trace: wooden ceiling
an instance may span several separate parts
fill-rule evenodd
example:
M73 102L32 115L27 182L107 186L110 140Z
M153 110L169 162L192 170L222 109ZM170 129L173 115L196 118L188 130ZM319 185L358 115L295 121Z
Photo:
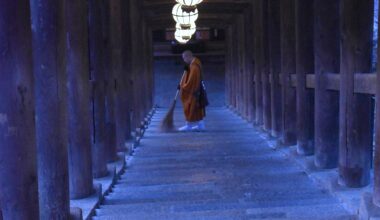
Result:
M246 10L249 10L252 0L204 0L198 7L199 13L199 17L197 23L198 28L199 27L224 28L229 25L234 21L236 15L242 13ZM170 28L174 27L175 23L171 15L172 8L176 4L176 0L143 0L143 5L144 15L146 18L148 25L153 29L159 29Z

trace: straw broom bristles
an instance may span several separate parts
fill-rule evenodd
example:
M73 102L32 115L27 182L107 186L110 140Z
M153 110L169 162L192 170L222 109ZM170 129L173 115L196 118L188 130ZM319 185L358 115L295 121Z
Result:
M175 97L168 111L161 124L161 131L164 132L170 132L175 131L174 125L174 121L173 116L174 118L174 112L176 105L177 99L180 92L180 89L178 89L176 93ZM181 83L186 73L186 71L185 70L180 81Z
M173 121L175 107L176 105L176 98L172 103L172 104L169 109L169 110L163 120L161 126L161 131L164 132L171 132L175 130L174 125L174 119Z

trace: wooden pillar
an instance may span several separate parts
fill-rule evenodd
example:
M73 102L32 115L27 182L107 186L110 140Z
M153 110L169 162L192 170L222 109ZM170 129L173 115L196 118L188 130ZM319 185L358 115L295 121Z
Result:
M141 19L139 13L139 1L133 0L129 4L130 8L129 10L130 18L129 22L131 33L131 48L130 52L132 56L131 59L131 72L132 94L133 98L132 103L132 117L133 119L132 124L134 128L138 127L140 122L141 98L141 90L142 88L140 84L141 81L139 77L141 73L141 51Z
M39 218L37 172L36 146L34 113L35 107L33 78L32 51L31 33L30 26L30 8L29 1L26 0L18 1L7 0L0 3L0 52L0 66L1 70L0 77L0 165L0 219L18 219L23 220Z
M252 98L251 94L252 84L252 75L251 77L252 69L251 71L252 55L253 51L252 50L253 46L252 41L252 29L253 29L252 25L248 25L252 23L252 6L248 6L244 11L242 24L243 22L244 26L244 31L243 36L244 34L243 44L244 50L243 57L244 61L243 65L244 73L244 94L245 112L245 116L247 121L253 123L252 118L252 104L251 100Z
M66 37L64 7L64 1L59 1L41 0L37 1L33 0L31 4L32 29L33 35L35 84L36 92L36 120L38 155L38 171L39 191L40 219L69 219L69 190L68 167L68 153L67 96L66 53Z
M247 104L245 101L246 90L245 83L245 54L246 50L245 45L245 31L244 18L244 14L240 14L238 15L237 16L237 33L236 31L237 39L237 61L236 66L239 78L238 86L239 92L238 91L239 97L239 111L240 115L244 118L247 118L246 111Z
M238 18L236 18L233 28L234 28L233 35L234 54L233 57L233 69L235 80L235 88L236 110L239 115L241 115L241 97L240 88L241 90L240 83L240 77L241 75L239 69L239 52L238 38L238 34L235 34L239 32L238 22Z
M230 86L231 90L230 92L231 98L230 96L231 101L231 105L236 111L237 107L237 94L236 87L237 77L235 73L235 68L236 62L235 64L236 54L236 41L234 33L236 29L235 25L231 25L229 28L228 32L228 36L229 42L228 44L230 49L229 53L230 59L229 57L229 62L230 68L229 66L230 76Z
M147 32L148 32L146 24L144 20L143 25L143 60L146 62L144 66L143 67L143 88L147 88L144 90L143 111L143 115L141 116L145 117L148 111L148 103L147 103L149 91L148 90L148 67L149 63L147 49L148 44L147 43Z
M271 98L270 93L269 70L269 65L268 58L269 60L268 39L268 1L264 0L258 0L256 5L257 9L256 11L257 15L258 28L255 33L257 42L255 42L256 46L256 50L258 51L259 55L258 55L256 72L261 80L261 94L262 98L260 98L258 103L261 105L262 112L259 113L260 121L262 122L264 130L270 132L271 128Z
M247 34L249 26L250 25L246 25L247 19L247 14L248 10L247 9L243 11L243 18L242 23L244 24L242 36L242 43L244 52L242 53L243 67L242 65L243 70L243 74L244 78L243 82L244 86L243 85L244 91L244 96L243 94L244 102L244 116L247 121L250 121L249 110L249 102L248 98L249 84L248 78L249 76L249 72L247 64L249 62L248 57L248 50L247 38L249 37Z
M241 14L239 14L235 16L234 27L234 55L233 59L234 74L236 78L235 83L236 97L237 111L240 116L243 116L243 91L242 84L243 70L241 66L242 46L241 38L244 24L242 24L242 18L243 18Z
M154 90L154 71L153 64L154 66L153 47L153 41L152 30L150 26L148 33L147 39L148 47L148 55L147 53L148 59L148 64L149 68L148 73L149 79L148 77L149 87L149 111L152 107L153 109L154 102L153 104Z
M88 11L86 0L67 0L65 4L66 10L66 20L67 32L66 36L67 56L66 64L68 80L68 108L69 138L69 172L70 194L70 199L79 199L84 198L92 194L93 190L92 173L91 136L90 92L89 85L90 74L89 70L88 29L88 25L87 21L88 17L87 11Z
M314 21L314 37L315 59L315 165L320 168L333 168L337 167L338 159L338 149L339 141L338 137L339 131L339 96L338 92L332 91L327 91L326 86L326 74L333 73L339 73L340 42L339 19L339 0L314 0L315 17Z
M122 37L123 31L122 22L122 7L121 0L110 0L110 38L111 60L111 69L115 82L116 97L114 109L116 130L116 147L118 148L113 150L111 157L116 158L116 153L117 149L122 149L125 147L125 143L127 138L128 110L127 96L126 91L126 76L125 76L122 68L123 66L123 41Z
M111 1L103 1L104 6L102 14L105 26L104 28L104 32L105 50L103 54L104 66L105 72L106 86L105 88L106 100L106 145L105 149L107 150L106 154L108 163L116 160L116 152L117 146L116 131L115 112L116 90L117 83L116 82L116 76L114 76L114 71L112 71L112 41L111 30L112 26L111 11Z
M374 186L373 201L379 208L380 206L380 110L379 106L380 100L380 71L377 71L376 92L376 103L375 120L376 118L375 125L375 144L374 165ZM380 70L380 49L378 49L377 52L377 70ZM378 3L380 7L380 1ZM380 34L380 29L378 29L378 30ZM378 39L378 42L380 42L380 39Z
M297 152L302 155L312 155L314 152L314 91L306 88L306 75L314 73L314 43L313 45L314 37L314 11L313 0L310 1L296 0L296 60L297 94Z
M283 145L288 146L296 144L296 91L291 85L291 74L294 74L296 72L296 68L295 39L295 0L282 0L280 6L281 4L281 72L282 92L282 96L283 132L281 140Z
M243 61L242 57L243 57L244 50L244 46L242 41L244 29L243 16L244 15L240 14L236 16L236 26L237 30L236 35L236 60L235 62L236 72L238 79L237 85L238 103L238 110L239 114L243 119L244 117L244 71L242 65Z
M235 107L236 111L240 114L240 89L239 91L240 76L238 68L239 68L238 63L238 54L239 52L237 42L237 35L235 34L233 34L233 52L232 63L234 82L234 91ZM237 33L238 29L237 28L236 21L235 24L233 26L233 33Z
M232 93L232 80L233 80L231 76L232 76L232 61L231 63L232 57L232 35L231 26L229 26L229 27L225 29L226 33L226 48L225 61L226 59L225 65L226 73L225 77L226 93L226 102L227 106L231 107L233 106Z
M254 81L253 58L253 47L254 49L253 40L253 25L249 25L252 23L253 19L253 12L252 5L250 5L250 6L245 12L245 36L246 34L245 42L245 46L246 50L245 54L246 60L245 64L246 72L246 77L245 81L247 90L247 93L246 102L248 106L247 111L248 111L247 116L248 114L248 121L253 123L254 121L255 116L254 109L254 104L255 98L253 95L254 86L253 79Z
M147 42L146 44L147 36L147 28L146 24L144 20L142 20L142 34L141 41L142 39L141 45L142 49L141 54L141 61L145 63L141 63L141 73L142 73L140 77L141 79L141 88L147 88L147 68L148 64L147 53L146 48L147 50ZM140 121L142 121L147 113L148 109L146 101L148 96L148 92L147 89L141 89L140 91L142 95L142 99L141 103L142 107Z
M280 19L280 0L268 0L268 33L269 61L270 84L271 106L271 136L278 138L282 136L282 127L283 122L282 117L281 91L280 80L281 62L281 58Z
M272 129L272 119L271 96L270 74L269 67L269 52L268 19L268 1L266 0L262 2L263 6L262 10L263 16L263 55L262 66L263 64L262 73L262 78L263 100L263 118L264 130L270 133Z
M153 72L153 53L152 49L153 45L152 46L153 41L152 36L152 30L150 26L146 20L144 21L146 29L145 34L145 50L146 70L146 97L145 101L146 105L146 112L144 116L146 116L149 112L153 106L152 103L153 92L152 91L152 86L153 78L152 80Z
M370 180L370 173L372 157L372 113L371 114L372 106L371 96L366 94L354 94L354 88L355 74L368 73L371 71L371 67L373 32L373 24L374 4L374 0L345 0L341 2L341 43L342 49L341 56L340 106L339 153L339 182L343 185L350 187L362 187L368 185Z
M89 0L89 39L90 61L90 67L92 87L92 108L93 122L91 139L92 137L92 173L94 178L99 178L107 175L108 172L107 167L105 143L106 134L105 123L105 71L104 67L103 54L105 47L103 40L103 30L104 26L102 18L102 0Z
M124 89L123 90L123 94L121 97L125 102L123 108L126 126L125 139L130 139L131 137L132 126L131 123L130 111L132 103L132 92L130 84L131 78L131 71L132 67L131 62L132 57L131 50L131 39L130 18L129 11L130 7L128 1L121 1L122 15L121 27L122 33L122 37L121 41L122 47L122 69L121 76L123 80Z
M256 110L255 125L259 126L263 126L263 89L262 84L263 72L263 62L264 58L263 57L264 45L262 45L263 41L264 30L263 23L264 25L263 18L263 4L262 0L255 0L253 4L253 14L254 36L254 66L255 74L254 72L255 90L255 98Z

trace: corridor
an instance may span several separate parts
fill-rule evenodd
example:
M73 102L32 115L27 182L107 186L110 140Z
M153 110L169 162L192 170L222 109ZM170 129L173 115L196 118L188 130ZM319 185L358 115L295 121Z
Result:
M261 137L259 131L226 108L211 108L208 113L207 121L208 131L203 133L176 133L164 134L159 131L160 123L167 110L160 109L154 116L144 138L132 157L128 161L126 171L114 188L112 193L106 197L103 205L97 211L97 216L93 219L137 219L141 220L150 219L213 219L217 220L230 219L292 219L319 220L338 219L347 220L352 218L342 207L337 200L316 186L303 171L280 153L269 147L265 139ZM181 110L176 110L175 121L177 126L184 123Z
M314 219L371 220L380 219L380 109L375 107L380 103L379 0L55 0L0 0L0 220L76 220L105 219L131 220L234 219ZM159 133L160 124L175 96L179 94L175 118L176 128L186 124L179 104L184 102L188 126L183 129L203 128L203 109L206 103L204 89L210 102L206 119L208 131L203 133Z

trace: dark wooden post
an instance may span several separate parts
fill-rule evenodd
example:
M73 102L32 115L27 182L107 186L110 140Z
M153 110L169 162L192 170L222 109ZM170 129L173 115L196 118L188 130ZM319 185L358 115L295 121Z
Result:
M258 127L263 125L263 89L262 85L263 67L263 57L264 45L262 45L263 41L264 34L263 19L263 9L262 0L255 0L253 4L253 23L254 29L253 33L254 37L253 41L254 45L254 67L255 75L254 73L255 89L255 96L256 112L255 123Z
M145 106L145 110L144 117L149 113L151 107L150 104L150 99L151 95L150 86L151 66L151 55L149 51L150 51L150 43L152 40L150 34L151 31L149 26L146 20L144 20L144 60L146 61L145 70L145 79L144 81L146 90L145 91L145 97L146 95L144 102Z
M18 219L22 220L39 218L37 171L35 128L34 113L35 107L33 78L32 52L32 48L30 24L30 6L28 0L16 1L9 0L0 2L0 52L0 67L1 71L0 76L0 164L0 198L1 210L0 215L6 219Z
M244 93L245 111L246 121L253 123L252 110L253 107L252 102L253 97L252 96L252 72L253 74L252 67L253 45L252 40L253 42L253 25L251 25L252 19L252 14L253 12L252 5L249 5L249 7L245 8L243 16L244 31L243 36L244 34L244 43L243 41L244 49L244 55L243 53L244 61Z
M233 63L235 82L235 87L236 105L236 109L239 115L242 116L242 83L242 70L240 65L241 49L241 42L240 40L241 32L243 29L243 24L241 24L241 21L242 15L235 15L233 36L234 40L233 42L234 44L234 50Z
M139 79L140 73L141 53L141 38L140 34L141 30L141 20L138 12L139 8L139 2L135 0L131 0L129 6L129 12L130 18L129 22L131 33L131 41L132 42L130 52L132 56L131 59L131 76L133 101L132 104L132 113L133 119L132 124L134 128L138 127L140 122L139 120L140 118L141 94L139 90L143 88L140 87L140 77Z
M111 28L112 27L111 20L111 5L110 1L103 1L103 10L102 15L104 23L104 30L105 52L104 50L103 55L105 73L106 85L105 89L106 99L106 145L105 149L107 150L106 154L108 163L116 160L116 151L117 145L116 136L115 111L116 89L116 79L112 70L112 51Z
M374 165L374 186L373 201L379 208L380 206L380 111L379 107L376 107L375 118L376 118L375 125L375 144ZM376 105L378 106L380 102L380 71L377 71L377 76L376 101ZM377 53L377 70L380 70L380 51L378 48ZM378 3L380 7L380 2L378 2ZM378 30L380 34L380 29L378 29ZM378 42L380 42L380 39L378 39Z
M234 29L233 26L231 26L228 34L230 37L230 42L229 47L231 48L230 55L230 70L231 88L231 104L234 110L236 109L236 96L235 89L236 77L234 77L234 54L235 48L233 47L234 43L234 39L233 32Z
M296 60L297 88L297 152L302 155L312 155L314 152L314 91L306 88L306 74L312 74L314 71L314 46L313 42L314 38L314 11L313 0L308 1L296 0Z
M261 98L259 98L258 103L261 107L261 112L257 114L260 119L257 118L257 121L263 123L263 130L270 132L271 130L271 98L270 93L269 70L269 65L268 58L269 60L268 39L268 2L265 0L258 0L256 3L256 10L257 28L255 33L256 39L255 43L258 56L256 62L256 72L258 76L260 83L259 87L261 95Z
M235 32L236 28L237 27L233 24L232 24L229 29L228 35L229 35L230 42L229 47L231 48L230 55L230 70L231 88L231 92L232 106L235 111L237 107L237 99L236 88L236 84L237 78L235 74L235 54L236 50L235 45L235 36L233 33Z
M271 99L270 89L269 72L269 56L268 23L268 0L261 0L260 15L262 30L261 34L262 34L261 40L262 44L261 75L262 79L263 99L263 115L264 131L270 132L272 128L272 122Z
M339 99L338 92L330 91L326 91L326 74L331 73L339 73L340 42L339 19L339 0L314 0L315 17L314 28L315 67L315 153L315 165L320 168L332 168L337 167L338 157L338 147L339 143L338 139L339 125Z
M90 61L90 68L92 85L92 112L93 116L92 137L92 169L93 177L96 178L106 176L108 172L107 167L105 143L106 134L105 125L105 73L103 57L104 48L105 45L103 41L103 30L104 26L102 18L102 0L89 0L89 39Z
M89 81L90 77L88 41L88 9L86 0L67 0L65 4L66 9L67 35L66 33L67 51L67 57L66 64L68 80L68 101L69 143L69 169L70 199L80 199L88 196L93 193L91 144L91 132L90 95Z
M228 107L232 107L232 80L231 75L232 75L231 71L232 66L231 62L232 58L232 39L231 28L229 25L229 27L225 29L226 33L226 46L225 65L226 73L225 77L226 93L226 103Z
M247 117L246 112L247 103L245 101L245 74L245 43L244 45L245 39L244 14L243 16L243 14L239 14L238 16L237 14L237 24L236 22L237 28L236 36L237 38L237 64L236 66L238 73L239 80L238 85L239 108L239 112L242 117L245 118Z
M147 88L147 73L148 59L146 51L147 47L147 42L146 44L147 36L147 28L146 24L144 20L142 20L142 32L141 41L142 39L141 45L142 49L141 51L142 61L145 63L142 63L141 78L141 88ZM140 90L142 97L141 103L142 107L140 122L145 116L147 114L148 108L146 101L148 96L148 93L147 89L142 89Z
M236 41L235 37L237 37L232 33L235 33L236 27L237 26L234 25L230 26L228 33L230 41L229 45L230 51L230 70L231 90L231 104L235 111L237 108L237 93L236 88L237 78L235 73L236 65L235 61L236 57Z
M232 60L233 66L233 77L235 78L234 81L234 93L235 105L235 109L240 115L240 92L239 88L240 80L240 75L238 63L238 53L239 55L238 45L237 40L238 42L237 35L235 34L233 34L233 49L234 47ZM233 33L237 33L238 30L237 25L235 20L235 23L233 27Z
M281 4L281 71L282 93L283 132L282 137L282 144L286 146L292 145L296 145L296 93L295 89L291 85L291 74L295 74L296 70L295 37L295 0L282 0L280 6Z
M148 29L147 37L148 51L147 49L148 63L148 96L149 94L148 101L148 106L150 111L153 107L153 100L154 92L153 94L154 88L153 90L154 80L154 72L153 65L154 61L153 52L153 41L152 30L150 26Z
M248 58L248 47L247 40L248 36L247 34L247 30L250 26L246 25L247 17L247 13L248 9L243 10L242 19L243 28L242 37L242 43L243 47L242 58L243 77L243 88L244 116L247 121L251 120L250 119L249 112L249 102L248 97L249 85L248 86L249 69L247 68Z
M373 33L373 24L374 4L374 0L345 0L341 2L341 41L342 45L340 93L340 123L339 160L339 182L344 185L350 187L361 187L369 185L372 154L372 113L371 115L372 105L371 96L364 94L354 94L354 88L355 74L366 73L371 72L371 65Z
M238 17L240 16L237 16L235 21L234 30L234 45L235 51L234 49L233 64L234 69L235 85L236 107L236 109L239 115L241 115L241 75L239 63L239 52L240 54L239 43L238 35L237 33L239 32Z
M246 102L247 104L247 114L248 118L247 118L249 122L253 123L255 118L254 113L254 105L255 97L253 96L254 92L253 93L254 87L253 80L253 71L254 73L252 62L253 64L253 47L254 49L253 40L253 25L251 25L253 20L253 12L252 5L250 5L245 11L245 21L244 19L245 25L245 46L246 50L245 55L246 63L245 61L246 77L245 81L247 92Z
M128 115L127 91L126 86L127 82L126 77L126 73L123 72L123 42L122 35L123 37L122 16L122 5L120 0L110 0L110 36L111 58L111 70L113 74L115 81L116 96L115 107L114 114L115 112L116 136L116 143L117 149L123 149L128 135L127 133ZM116 158L116 150L115 152L111 156Z
M35 88L36 88L36 120L38 155L38 170L40 209L40 219L69 219L69 190L68 167L68 152L67 97L66 53L66 39L64 1L59 1L41 0L37 1L33 0L31 3L31 9L34 55Z
M270 84L271 106L271 135L278 138L282 136L282 125L283 123L282 118L281 89L280 82L281 60L281 55L280 22L280 0L268 0L268 33L269 61L269 69L271 85Z
M126 128L126 139L131 139L131 133L132 129L130 113L131 106L133 102L132 101L133 96L131 94L133 91L130 84L132 67L131 62L132 57L131 50L131 46L133 42L131 42L131 38L130 17L129 12L130 6L128 1L121 1L122 7L121 5L122 11L122 51L122 74L124 86L125 87L123 91L124 97L122 97L125 102L124 105L124 112L126 119L125 118Z

